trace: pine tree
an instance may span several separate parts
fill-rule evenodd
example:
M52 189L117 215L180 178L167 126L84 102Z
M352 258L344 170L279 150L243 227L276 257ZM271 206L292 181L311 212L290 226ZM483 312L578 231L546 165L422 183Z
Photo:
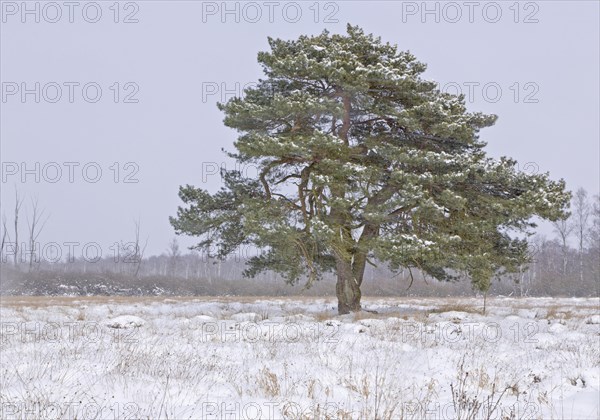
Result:
M339 314L361 310L361 285L367 263L385 263L392 269L415 268L440 280L451 280L461 273L470 276L475 287L486 292L494 275L500 272L517 270L527 252L527 240L514 238L511 232L529 232L533 215L554 221L564 217L570 198L563 181L551 181L547 174L526 174L517 170L515 161L506 157L495 161L485 155L478 131L494 124L497 116L467 112L464 97L440 92L434 83L420 77L427 67L410 54L348 24L347 36L324 32L317 36L303 36L291 41L269 38L271 51L257 54L266 77L239 97L218 106L225 114L224 124L240 133L230 157L259 168L257 177L247 177L234 170L222 170L223 188L214 195L189 185L181 186L179 194L184 204L170 220L177 233L203 237L197 248L219 249L215 255L222 258L243 246L252 245L263 251L249 260L245 274L252 277L264 270L275 270L292 284L306 277L308 286L328 271L336 272Z

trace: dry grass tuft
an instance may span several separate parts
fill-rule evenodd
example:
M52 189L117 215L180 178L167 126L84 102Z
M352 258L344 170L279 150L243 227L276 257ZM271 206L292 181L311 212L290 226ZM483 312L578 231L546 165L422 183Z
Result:
M281 389L277 375L271 371L265 366L260 372L257 378L257 383L259 387L264 391L265 395L272 397L278 397L281 393Z
M315 320L319 322L321 322L332 319L335 315L333 313L326 311L325 312L321 312L313 313L312 315Z

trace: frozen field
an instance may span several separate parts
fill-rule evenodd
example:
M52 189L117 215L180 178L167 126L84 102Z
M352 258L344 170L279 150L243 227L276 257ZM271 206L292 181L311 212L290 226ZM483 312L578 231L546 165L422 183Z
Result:
M364 298L363 307L379 312L337 317L335 299L187 298L68 298L2 297L1 302L1 418L32 418L123 419L127 418L212 419L230 418L351 419L600 419L600 316L598 299L516 298L489 298L486 316L481 314L481 299Z

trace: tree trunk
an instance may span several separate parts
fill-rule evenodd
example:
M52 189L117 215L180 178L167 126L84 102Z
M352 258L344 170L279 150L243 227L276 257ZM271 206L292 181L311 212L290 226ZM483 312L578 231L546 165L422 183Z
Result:
M488 293L487 289L484 293L483 306L483 315L487 314L486 313L487 293Z
M357 312L361 310L361 295L359 279L354 275L351 264L341 259L337 261L336 268L337 274L336 293L338 300L338 312L340 315L347 314L351 312Z
M362 284L367 262L367 248L365 243L378 235L379 227L370 223L366 223L358 243L353 244L351 248L347 249L347 255L336 255L336 271L337 275L336 292L338 300L338 313L341 315L351 312L357 312L361 310L361 293L360 288ZM347 234L349 242L352 240L351 234ZM347 233L351 229L346 229Z

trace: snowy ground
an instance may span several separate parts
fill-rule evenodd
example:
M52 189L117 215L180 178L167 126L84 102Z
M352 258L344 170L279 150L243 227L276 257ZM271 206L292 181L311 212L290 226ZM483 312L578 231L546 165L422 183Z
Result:
M379 312L337 317L334 299L259 299L71 298L1 298L0 418L124 418L215 419L227 418L452 419L482 418L551 419L600 419L600 319L598 299L516 298L489 298L487 315L481 315L481 299L364 298L365 307Z

